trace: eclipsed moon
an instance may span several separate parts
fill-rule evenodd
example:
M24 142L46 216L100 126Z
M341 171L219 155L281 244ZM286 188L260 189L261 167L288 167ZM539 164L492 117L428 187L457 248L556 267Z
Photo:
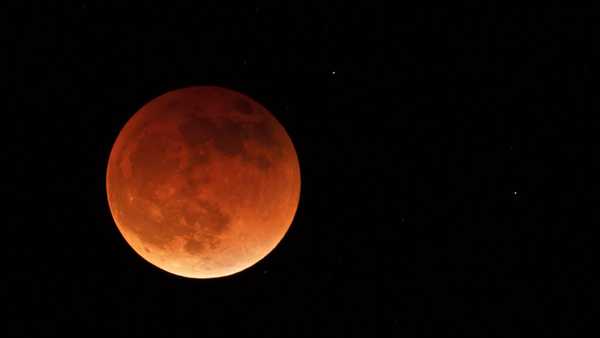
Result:
M252 266L275 248L290 227L299 203L300 185L300 171L297 155L291 140L282 126L267 109L247 96L231 90L210 86L183 88L169 92L150 101L131 117L120 132L110 153L107 170L106 184L109 206L118 229L132 248L147 261L160 268L176 275L194 278L211 278L231 275Z

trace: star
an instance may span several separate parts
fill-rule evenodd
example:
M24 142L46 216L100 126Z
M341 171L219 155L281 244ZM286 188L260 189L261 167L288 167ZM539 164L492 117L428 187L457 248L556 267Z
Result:
M332 71L331 74L334 75L337 73L334 71Z

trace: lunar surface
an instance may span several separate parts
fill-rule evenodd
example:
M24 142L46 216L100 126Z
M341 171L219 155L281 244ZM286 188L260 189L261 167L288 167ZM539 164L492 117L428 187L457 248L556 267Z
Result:
M300 190L300 169L295 149L283 126L261 105L245 95L224 88L204 86L186 88L169 92L147 103L129 120L119 134L110 154L107 170L106 185L110 209L119 231L134 250L150 263L173 274L194 278L212 278L230 275L252 266L275 248L290 227L298 205Z

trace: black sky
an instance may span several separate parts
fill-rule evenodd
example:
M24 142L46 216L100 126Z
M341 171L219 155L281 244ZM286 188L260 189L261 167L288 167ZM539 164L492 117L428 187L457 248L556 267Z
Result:
M71 6L19 4L10 46L17 54L7 82L16 88L15 110L8 115L7 222L8 331L32 336L40 333L95 332L135 335L272 336L384 336L390 328L397 335L513 336L528 331L567 335L584 329L591 321L586 295L592 290L590 241L593 221L576 210L590 200L595 134L589 131L598 124L591 72L598 66L589 20L594 11L547 7L533 11L495 8L395 9L368 3L329 2L264 4L220 4L117 6L84 2ZM105 171L110 149L122 125L147 101L167 91L191 85L218 85L246 93L267 107L286 128L299 154L302 178L301 200L296 218L286 237L268 257L243 273L217 280L191 280L172 276L146 263L129 248L114 225L106 200Z

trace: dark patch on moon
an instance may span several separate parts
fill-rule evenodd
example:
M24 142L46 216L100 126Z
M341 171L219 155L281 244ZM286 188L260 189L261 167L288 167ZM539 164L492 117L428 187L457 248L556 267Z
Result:
M197 117L190 117L180 124L178 128L188 146L193 147L203 145L212 140L216 149L220 152L227 156L232 156L240 154L244 149L244 141L248 136L248 131L242 123L228 119L223 119L219 124L207 118Z
M271 123L265 119L264 119L252 125L253 136L256 141L263 146L267 148L271 148L273 146L277 144L275 137L275 132L273 127Z
M266 158L267 157L262 156L258 156L254 158L255 165L256 164L260 169L264 170L268 170L271 166L271 161Z
M203 164L197 164L189 167L182 171L185 184L182 185L180 189L181 189L180 193L190 194L194 194L198 187L203 186L209 186L212 181L208 175L198 175L197 172L198 172L197 168Z
M265 171L269 169L272 165L272 162L266 157L262 155L251 156L250 154L246 153L244 153L242 157L243 160L256 166L260 169Z
M207 143L213 136L214 132L217 128L216 124L211 120L207 118L198 117L194 116L186 119L178 125L178 129L182 135L186 143L190 146L202 145Z
M136 176L144 172L154 173L158 174L165 165L164 160L169 142L166 138L159 135L151 135L147 134L142 136L138 141L136 149L131 155L132 170Z
M205 242L196 240L197 239L189 239L186 243L184 247L184 248L188 253L192 253L192 254L204 251L206 247Z
M182 101L177 98L172 98L168 100L165 105L165 108L170 109L172 109L180 105L181 102Z
M154 133L152 134L144 134L138 141L136 147L130 156L130 160L132 171L132 179L133 187L140 196L151 196L154 188L176 172L180 159L174 156L178 154L177 147L177 142L167 135Z
M193 205L187 208L183 216L188 225L198 226L202 232L213 234L222 232L227 229L231 221L230 217L226 214L217 206L206 200L201 200L191 204Z
M134 207L130 209L126 217L127 223L133 225L130 229L136 233L142 241L161 247L173 240L177 236L189 239L185 249L192 253L198 253L207 247L214 248L217 242L218 235L229 230L231 221L230 216L225 213L217 206L209 201L183 197L183 198L158 206L163 214L161 219L154 217L149 213L152 203L145 200L138 200ZM203 240L191 239L194 234L198 234ZM179 221L182 216L185 222ZM145 246L145 251L149 251Z
M207 201L203 200L195 204L198 208L188 208L184 217L189 224L194 224L195 231L200 234L202 240L194 239L189 239L185 245L185 250L193 254L200 253L208 247L214 249L217 243L217 236L229 229L231 220L229 216L222 211L219 207Z
M228 119L223 121L223 125L214 132L215 147L226 156L233 156L238 155L244 151L244 141L248 136L248 132L240 122L236 122Z
M195 105L192 105L192 111L196 114L204 114L206 113L205 108L197 104L193 104Z
M228 157L241 156L241 158L262 170L270 169L273 160L278 160L282 154L282 145L277 137L276 123L267 117L255 122L238 121L228 118L224 118L216 122L208 118L190 115L177 126L185 142L191 150L190 157L190 165L204 164L211 160L205 150L208 142L212 141L215 150ZM268 153L272 154L272 158L261 155L253 155L245 146L246 141L253 141L263 148L268 149Z
M191 167L197 165L202 165L207 164L210 160L210 155L204 150L197 147L192 147L190 153L189 162L189 166Z
M178 128L187 144L191 147L203 145L212 140L216 149L223 154L227 156L233 156L238 155L244 151L244 142L250 135L250 131L247 124L229 119L224 119L218 123L206 118L196 117L190 117L180 124Z
M238 99L234 99L232 104L234 109L242 114L246 115L250 115L255 113L254 108L253 110L252 104L245 99L241 98L236 98Z
M158 220L152 217L149 213L151 203L145 200L135 199L134 203L125 216L126 220L125 224L129 224L129 229L136 233L143 242L156 245L160 247L172 239L176 233L181 232L186 230L173 226L176 224L164 224L169 222L164 219L162 220ZM162 214L168 214L164 210Z
M201 254L207 249L215 249L218 245L219 241L216 236L210 235L205 235L201 240L193 239L195 238L188 239L184 246L184 250L191 254Z

